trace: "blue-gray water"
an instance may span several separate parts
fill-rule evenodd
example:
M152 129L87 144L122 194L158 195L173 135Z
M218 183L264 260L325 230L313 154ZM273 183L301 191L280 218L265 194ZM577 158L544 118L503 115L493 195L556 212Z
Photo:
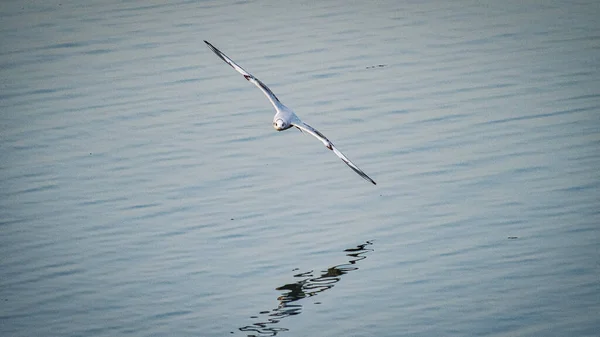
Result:
M466 1L292 2L28 1L0 3L0 336L597 336L600 326L600 5L599 1ZM379 183L376 187L364 181L314 138L293 130L277 133L271 126L273 109L262 93L205 47L205 38L267 84L286 105L332 140L354 162Z

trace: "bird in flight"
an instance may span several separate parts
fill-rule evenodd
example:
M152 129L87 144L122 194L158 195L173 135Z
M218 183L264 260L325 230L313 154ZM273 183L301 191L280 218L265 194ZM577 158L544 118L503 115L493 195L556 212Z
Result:
M227 56L207 41L203 40L215 54L239 73L247 80L259 88L264 93L276 110L276 113L273 119L273 127L278 131L283 131L295 126L301 131L309 133L323 143L328 149L333 151L343 162L364 179L375 185L377 183L366 174L353 163L340 151L320 132L303 121L290 109L283 104L267 86L258 79L246 71Z

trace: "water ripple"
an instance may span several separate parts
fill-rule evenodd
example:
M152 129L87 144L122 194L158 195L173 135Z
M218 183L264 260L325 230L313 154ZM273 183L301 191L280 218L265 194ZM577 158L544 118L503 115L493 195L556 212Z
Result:
M275 288L279 291L283 291L281 295L276 298L280 302L276 308L269 310L260 311L258 315L250 317L256 319L264 317L258 322L239 328L239 331L254 333L246 335L249 337L266 336L275 336L281 332L289 331L289 329L280 326L280 322L285 318L301 314L304 307L300 304L293 303L302 299L315 296L334 287L340 281L342 276L354 270L358 270L357 263L368 257L364 254L374 251L370 247L374 242L368 241L358 246L344 250L351 259L346 263L327 268L319 273L312 271L303 272L295 274L292 276L300 280ZM320 302L315 302L315 304L320 304Z

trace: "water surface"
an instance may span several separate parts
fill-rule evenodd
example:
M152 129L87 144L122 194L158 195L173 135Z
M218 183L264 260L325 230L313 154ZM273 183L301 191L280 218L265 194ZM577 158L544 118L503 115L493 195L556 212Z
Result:
M342 2L269 4L249 2L137 2L5 1L0 7L0 257L0 334L4 336L501 336L595 336L600 329L599 175L600 159L600 52L599 5L596 1L508 2L443 1L359 4ZM272 108L264 96L205 47L205 38L263 81L304 120L321 131L378 183L377 187L365 182L315 139L293 130L279 133L271 129Z

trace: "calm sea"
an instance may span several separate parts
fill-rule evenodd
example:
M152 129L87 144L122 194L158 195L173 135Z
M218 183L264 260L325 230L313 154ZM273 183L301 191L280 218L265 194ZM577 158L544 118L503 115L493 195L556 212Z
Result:
M374 2L128 1L12 1L0 3L0 336L327 336L598 336L600 324L600 1L378 1ZM292 129L277 133L271 126L274 111L264 95L206 48L207 39L267 85L305 121L320 131L379 184L366 183L314 138Z

